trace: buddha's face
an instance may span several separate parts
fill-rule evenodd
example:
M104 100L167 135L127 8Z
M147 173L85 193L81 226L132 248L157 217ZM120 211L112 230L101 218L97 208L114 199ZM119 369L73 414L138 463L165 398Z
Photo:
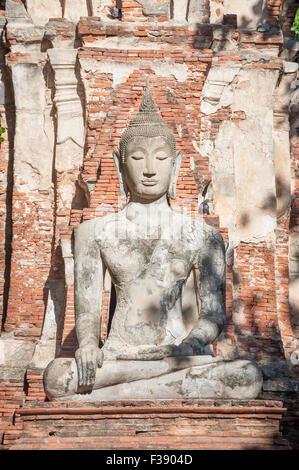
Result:
M125 161L122 167L122 171L125 182L131 194L140 198L151 200L162 196L168 191L172 176L173 170L173 157L170 146L165 138L161 137L136 137L129 141L126 146L125 157Z

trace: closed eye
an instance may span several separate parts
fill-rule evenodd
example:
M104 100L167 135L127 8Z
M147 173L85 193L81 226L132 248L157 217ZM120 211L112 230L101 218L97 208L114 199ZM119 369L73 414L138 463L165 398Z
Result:
M134 156L133 154L132 159L137 160L141 160L145 158L142 156Z
M165 156L163 155L155 157L159 160L165 160L169 157L166 155Z

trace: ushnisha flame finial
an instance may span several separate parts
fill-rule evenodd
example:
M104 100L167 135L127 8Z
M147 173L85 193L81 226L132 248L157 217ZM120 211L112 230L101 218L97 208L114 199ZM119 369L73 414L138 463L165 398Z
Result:
M167 126L164 120L159 114L157 110L156 105L151 93L148 80L147 81L146 91L143 96L138 113L130 122L127 129L123 133L120 142L120 151L122 164L125 162L125 148L128 141L135 137L152 137L163 136L169 144L173 153L173 158L175 158L176 152L176 145L174 136L171 130Z
M149 81L147 79L147 84L145 93L144 94L140 105L139 112L140 113L157 113L157 111L155 103L151 93L149 85Z

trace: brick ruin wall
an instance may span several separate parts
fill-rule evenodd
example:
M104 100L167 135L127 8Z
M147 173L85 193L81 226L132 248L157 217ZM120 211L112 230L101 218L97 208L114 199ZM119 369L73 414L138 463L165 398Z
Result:
M220 229L227 247L227 320L224 330L214 346L215 353L229 359L240 357L255 359L264 371L264 386L261 398L285 399L291 410L290 423L295 415L299 368L296 353L299 349L299 273L298 96L298 45L290 28L299 3L293 1L271 0L243 2L239 0L181 0L137 1L95 0L55 1L17 0L7 0L5 5L0 4L1 50L0 105L1 125L7 129L1 147L0 176L0 288L0 410L2 417L0 436L9 428L13 411L25 403L45 400L42 382L43 370L52 358L73 356L76 345L74 326L73 247L74 232L81 222L120 209L126 201L120 200L118 182L112 156L122 133L137 110L148 79L160 113L175 134L177 145L184 157L177 185L177 199L171 204L178 211L186 206L190 215L196 218L204 200L208 200L209 214L204 215L206 222ZM102 341L106 339L115 300L111 281L107 275L103 298Z

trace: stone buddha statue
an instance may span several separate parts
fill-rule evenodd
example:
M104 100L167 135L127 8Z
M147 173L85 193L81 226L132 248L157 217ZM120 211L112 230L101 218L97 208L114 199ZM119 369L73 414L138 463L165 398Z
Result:
M122 135L119 149L113 153L122 195L127 194L129 202L122 211L84 222L78 228L75 239L75 298L76 330L79 346L73 359L57 358L48 365L44 375L45 389L49 400L94 401L124 399L222 398L253 399L259 394L262 384L262 375L255 363L245 360L228 361L220 357L214 357L211 346L221 332L225 321L225 250L221 234L202 220L195 220L171 209L168 198L176 198L176 184L182 156L177 150L174 136L158 112L148 85L138 112ZM115 288L117 301L108 337L104 345L100 346L101 303L103 280L107 269Z

